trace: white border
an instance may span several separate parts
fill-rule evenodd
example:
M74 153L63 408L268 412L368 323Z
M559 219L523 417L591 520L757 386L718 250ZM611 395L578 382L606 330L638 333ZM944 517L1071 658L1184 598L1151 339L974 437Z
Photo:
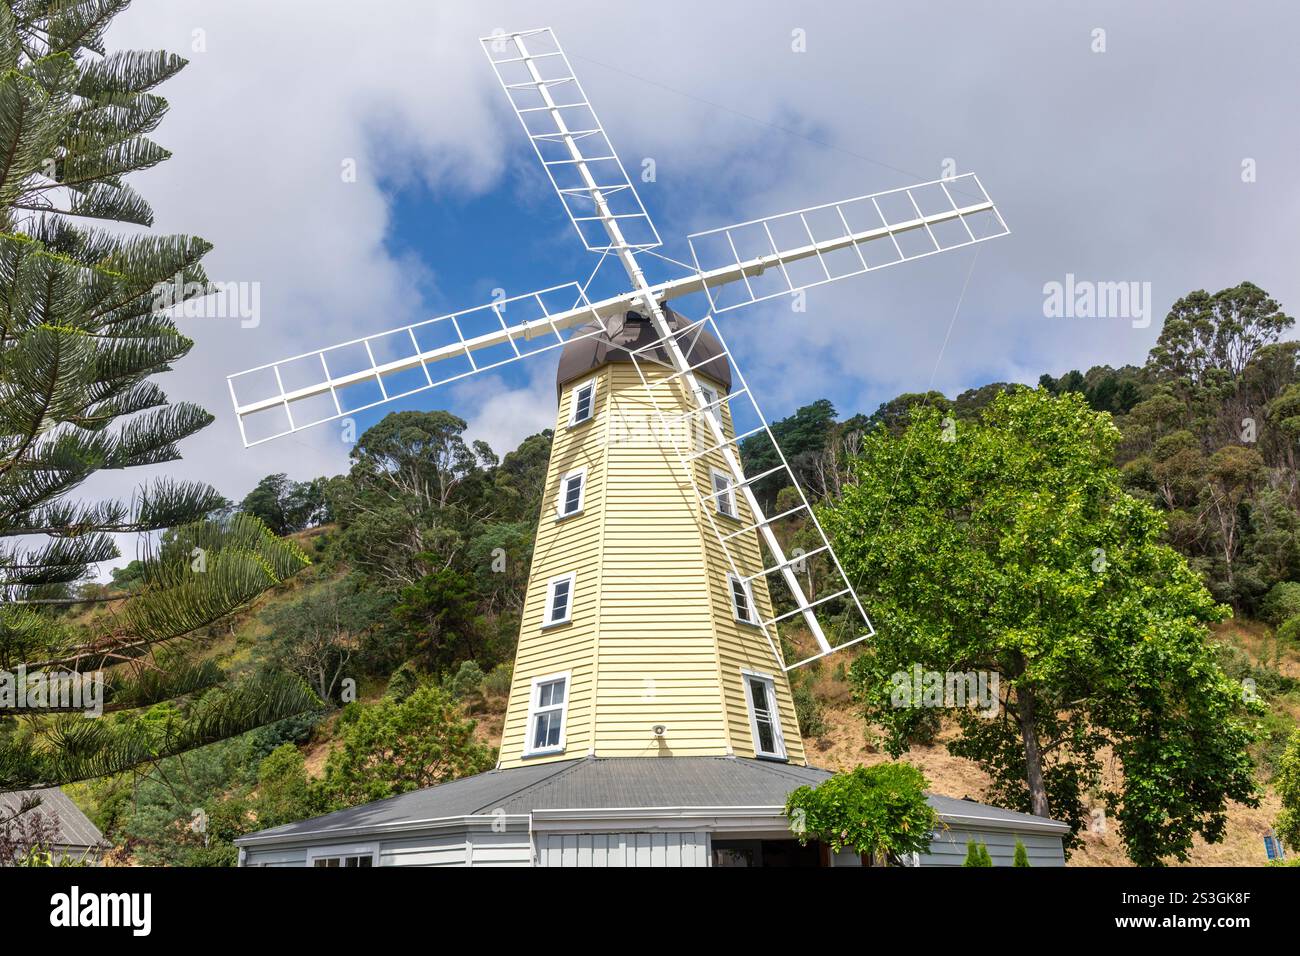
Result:
M716 468L710 467L710 491L716 513L723 517L734 520L739 520L736 483L730 475ZM727 482L727 495L730 500L732 511L728 512L721 509L722 492L718 491L716 484L716 477L721 477Z
M565 671L535 677L531 680L528 715L526 723L523 756L527 757L558 754L564 752L566 746L567 712L572 690L571 671ZM560 710L560 726L559 739L556 745L539 748L533 748L532 744L534 719L539 709L538 704L540 685L558 681L564 681L564 700ZM546 707L548 711L554 709L554 705Z
M550 578L547 583L546 602L543 615L542 628L551 627L571 623L576 590L576 571ZM568 601L564 618L552 618L554 604L555 588L558 583L567 579L570 584Z
M598 377L594 376L570 388L571 403L568 427L572 428L595 420L597 412L598 384ZM592 390L590 413L586 418L579 420L575 418L578 407L578 393L589 385Z
M778 699L775 690L775 679L773 675L741 668L741 672L749 715L753 747L757 758L787 761L788 756L782 730ZM760 736L758 730L754 703L750 680L758 680L766 683L770 697L769 711L771 715L775 740L777 752L764 752L759 749Z
M759 619L758 610L755 604L751 582L745 580L733 572L727 572L727 597L733 612L733 619L738 623L755 627L759 626ZM741 584L747 599L751 617L747 620L738 616L734 590L734 586L737 582Z
M556 521L579 516L585 510L585 495L587 487L587 467L585 465L565 473L560 476L559 490L556 503ZM578 502L576 510L566 513L562 510L567 497L567 485L569 480L576 476L581 477L581 482Z
M306 865L309 869L315 866L315 860L319 858L358 856L370 855L372 860L372 867L379 867L379 847L377 843L360 843L356 844L342 844L308 847L306 855Z

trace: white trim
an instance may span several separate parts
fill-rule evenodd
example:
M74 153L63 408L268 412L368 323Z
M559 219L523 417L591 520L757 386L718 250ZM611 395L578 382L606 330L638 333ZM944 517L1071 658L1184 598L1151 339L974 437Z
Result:
M576 584L576 571L550 578L547 583L546 602L543 611L542 628L570 623L572 616ZM555 592L557 585L563 581L569 582L568 598L565 610L564 616L560 618L553 617Z
M700 381L699 386L705 400L705 405L712 405L719 400L721 396L717 388ZM715 420L719 427L724 427L722 416L722 405L718 404L708 410L707 414L711 415Z
M335 839L352 837L382 840L415 835L426 831L490 829L506 824L510 833L517 827L537 831L567 826L602 829L613 831L646 829L654 821L661 821L672 829L702 829L737 830L745 828L747 818L756 826L783 828L788 827L782 806L675 806L646 808L624 807L535 810L528 814L475 814L396 821L382 824L300 831L284 835L265 831L234 838L237 846L259 850L304 846L310 851L313 838ZM1012 821L975 814L952 814L939 811L940 820L947 825L979 824L981 829L1062 836L1070 831L1068 824L1044 818L1034 818Z
M511 823L527 825L529 814L488 814L484 813L397 821L383 824L298 831L290 834L278 834L265 831L237 837L238 846L261 850L276 847L288 848L303 845L309 846L314 838L341 838L348 837L386 839L424 831L463 828L471 831L475 825L488 830L504 822L508 828Z
M523 753L523 757L558 754L564 752L566 743L567 719L567 711L572 689L571 671L563 671L532 678L530 686L529 706L526 723ZM558 744L540 747L533 747L534 725L535 718L542 713L550 713L558 710L560 717ZM541 686L562 681L564 697L561 704L542 707L538 703Z
M556 521L562 520L580 515L585 507L585 496L587 485L587 466L583 466L560 475L559 490L556 503ZM563 509L567 499L567 488L569 480L577 476L580 480L578 501L576 509L566 513Z
M748 670L742 668L741 672L749 715L753 747L757 757L784 760L788 758L782 730L774 676L770 674ZM768 697L767 707L770 717L776 750L771 752L760 751L760 738L755 704L752 693L751 681L759 681L766 685Z
M585 423L594 420L596 416L596 406L598 395L598 377L593 377L571 387L570 391L571 399L571 405L568 426L571 428ZM590 412L585 418L577 419L578 401L579 392L589 387L591 388Z
M379 847L377 843L365 843L339 844L307 847L306 864L308 868L314 867L316 859L337 857L341 859L347 857L363 857L369 855L372 861L372 867L379 867Z
M736 622L751 626L758 626L758 613L754 600L751 582L745 581L733 572L727 572L727 596L733 612L733 618ZM749 618L743 618L739 615L734 588L735 583L740 583L747 602L749 614Z
M710 468L710 491L714 502L716 513L730 519L739 520L739 514L737 505L736 484L731 475L716 468ZM726 484L725 491L720 491L716 483L719 478L723 479ZM729 502L730 510L723 510L722 503L724 498Z

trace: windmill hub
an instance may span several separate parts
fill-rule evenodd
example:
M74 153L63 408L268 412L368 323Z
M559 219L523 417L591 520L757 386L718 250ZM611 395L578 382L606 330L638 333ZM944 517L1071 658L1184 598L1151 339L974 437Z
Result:
M655 341L659 336L649 319L636 312L628 311L622 324L608 330L599 323L591 323L581 328L561 350L557 371L557 390L609 362L632 363L634 351L642 362L670 363L668 353ZM661 306L663 313L674 331L682 330L679 338L689 340L692 365L706 364L696 370L722 385L724 393L731 391L732 375L723 343L708 328L686 328L692 324L666 306Z

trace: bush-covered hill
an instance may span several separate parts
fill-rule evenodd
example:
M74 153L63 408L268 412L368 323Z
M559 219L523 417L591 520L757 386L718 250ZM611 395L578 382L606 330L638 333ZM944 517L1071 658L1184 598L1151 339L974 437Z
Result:
M236 673L283 667L300 675L324 702L321 710L132 774L77 785L70 790L117 846L123 862L230 863L234 835L478 770L491 764L501 722L550 444L549 432L530 437L505 456L464 438L465 422L445 412L402 412L389 416L359 438L348 473L300 483L269 475L236 506L303 544L314 564L240 613L199 633L201 652ZM1164 522L1163 540L1178 550L1233 617L1212 629L1219 668L1262 704L1258 742L1250 748L1263 798L1257 809L1230 803L1223 841L1193 846L1189 863L1263 862L1262 838L1280 807L1273 782L1300 707L1300 343L1280 340L1294 322L1260 289L1246 283L1217 294L1193 293L1176 302L1146 365L1044 374L1038 387L1050 395L1081 394L1092 409L1110 416L1122 434L1115 459L1126 492L1158 509ZM901 395L868 414L840 417L829 401L816 402L773 424L773 431L811 499L831 509L861 477L852 466L870 429L902 435L919 406L937 408L954 430L974 421L1009 384L995 382L951 399L938 393ZM831 658L794 676L800 723L815 763L838 768L885 759L879 730L864 722L853 662L862 650ZM978 765L949 753L953 724L943 719L907 751L940 792L980 798L990 785ZM1097 816L1081 833L1075 863L1124 863L1113 821ZM775 453L760 435L741 447L750 474L771 468ZM91 589L100 598L133 586L130 564ZM67 620L74 628L113 611L113 602L76 607ZM755 487L764 505L779 511L791 491L769 481ZM806 541L810 528L789 521L779 530L791 549ZM782 639L798 647L805 636L791 629ZM1103 752L1104 775L1122 770ZM815 582L824 570L811 558L807 572Z

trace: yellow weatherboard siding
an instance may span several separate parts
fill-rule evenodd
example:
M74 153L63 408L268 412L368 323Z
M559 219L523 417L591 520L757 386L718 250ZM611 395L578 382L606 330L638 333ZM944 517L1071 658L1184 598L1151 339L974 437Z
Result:
M786 751L792 763L806 761L788 682L761 629L734 621L726 556L662 426L636 367L628 362L611 362L563 386L500 752L501 767L584 757L755 755L743 671L772 676ZM525 757L525 741L533 679L569 671L563 753ZM576 573L570 623L543 627L549 580ZM556 520L562 475L586 467L583 512ZM762 570L758 531L729 542L743 576ZM586 423L568 426L576 388L595 380L595 412ZM662 411L670 416L691 408L681 382L653 393ZM734 492L736 519L712 513L723 535L755 523L740 492ZM726 471L720 452L715 452L694 462L695 479L705 495L712 491L712 469ZM765 620L773 617L765 580L752 582L756 612ZM665 369L643 364L640 371L651 383L670 374ZM723 425L729 438L735 433L724 404ZM694 441L699 451L715 443L703 434ZM668 728L661 738L652 733L656 723Z

